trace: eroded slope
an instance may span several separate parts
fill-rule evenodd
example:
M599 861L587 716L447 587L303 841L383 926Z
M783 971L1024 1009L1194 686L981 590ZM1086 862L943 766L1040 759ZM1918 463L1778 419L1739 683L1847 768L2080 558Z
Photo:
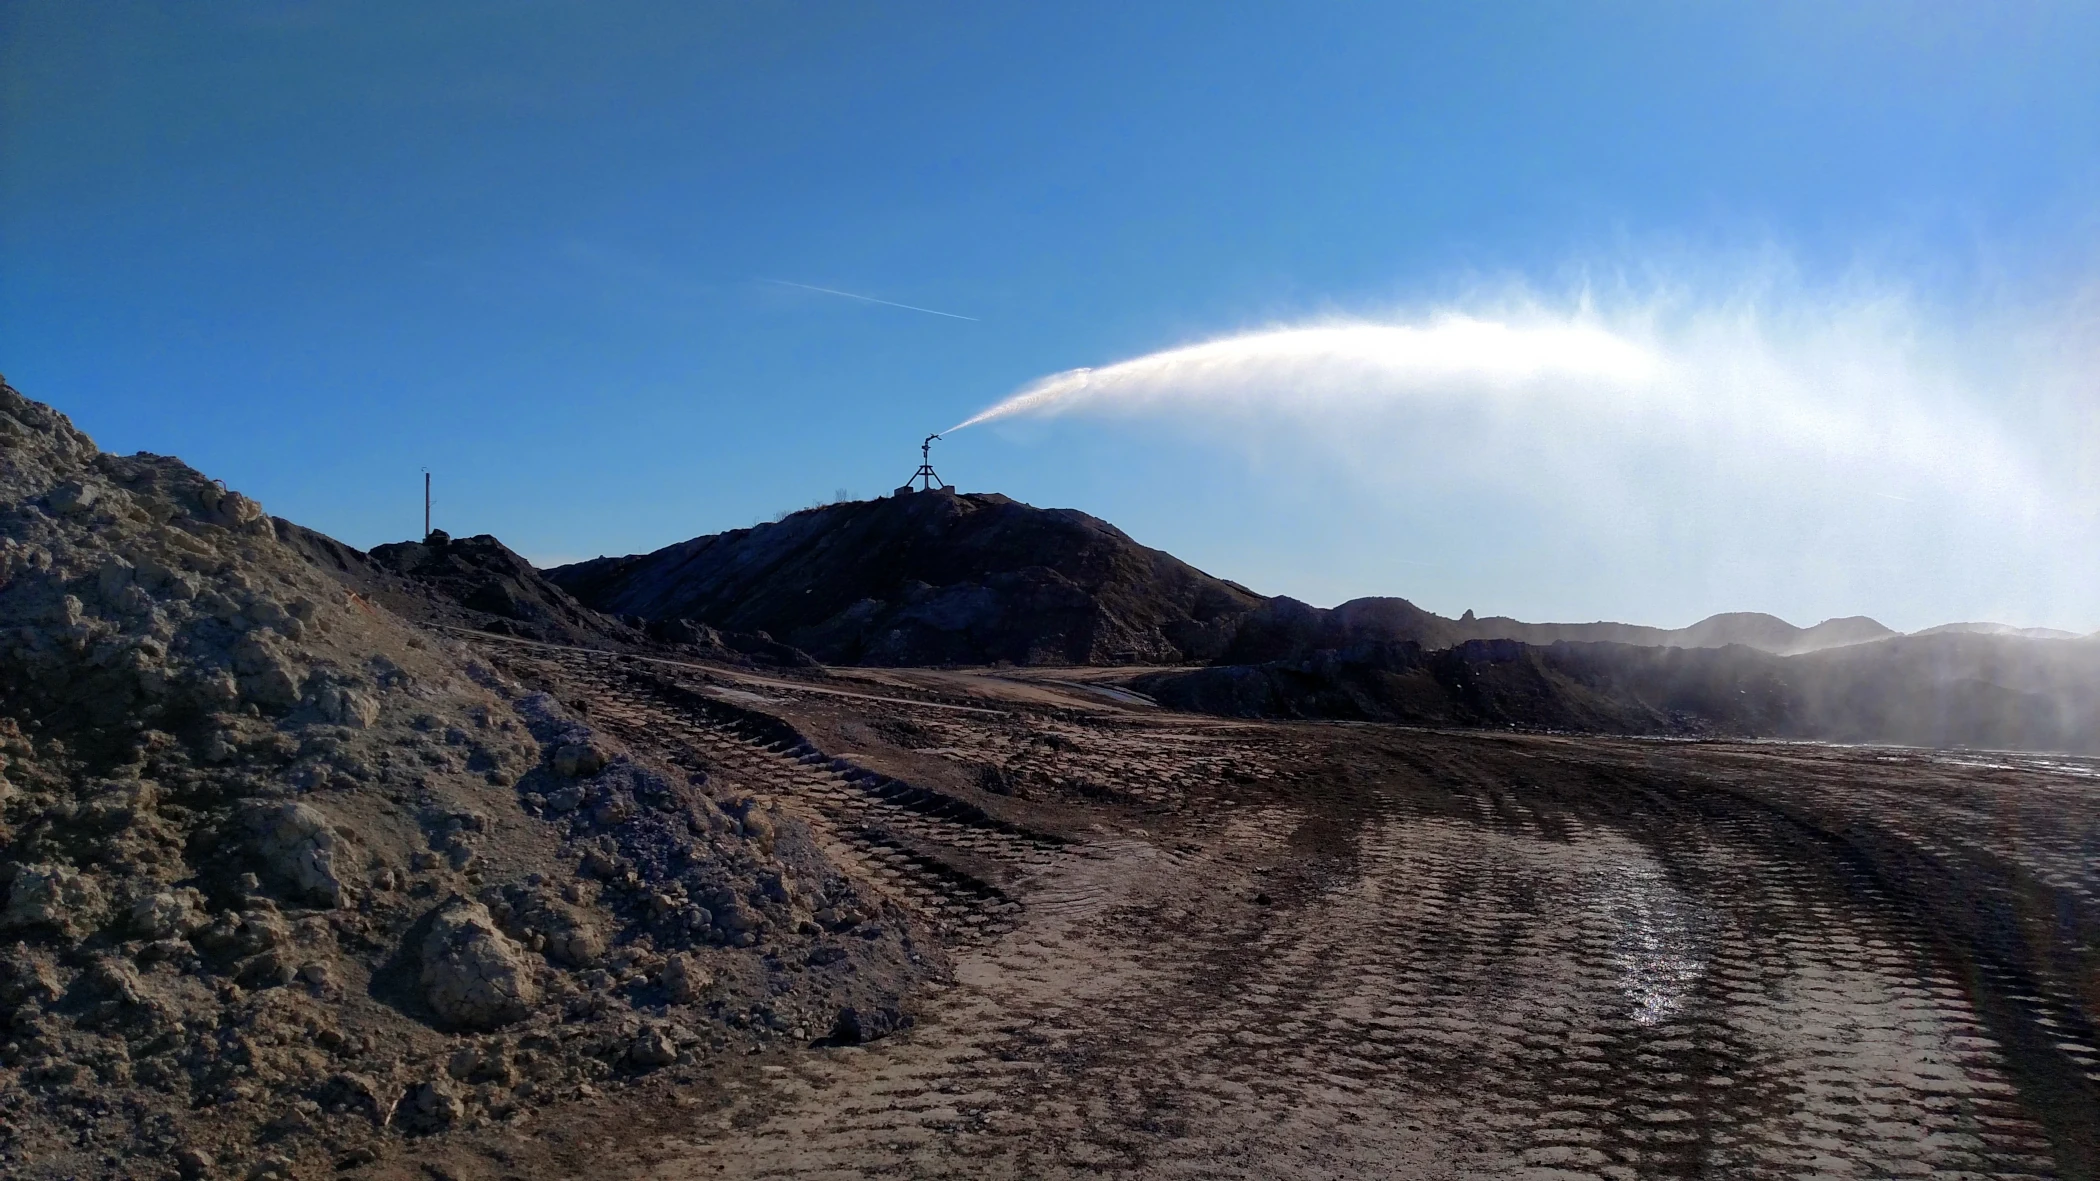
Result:
M789 1038L876 1034L899 1025L912 983L938 970L939 952L914 944L915 920L819 850L806 827L755 799L733 775L663 763L576 714L545 686L527 685L361 596L288 544L257 505L168 457L103 455L59 414L0 386L0 865L1 1172L17 1176L310 1175L441 1149L443 1132L521 1121L603 1086Z

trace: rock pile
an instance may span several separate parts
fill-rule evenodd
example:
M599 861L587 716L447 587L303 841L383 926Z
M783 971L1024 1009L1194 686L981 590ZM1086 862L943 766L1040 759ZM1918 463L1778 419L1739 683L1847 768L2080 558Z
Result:
M726 632L684 619L645 620L636 615L613 616L585 607L492 535L454 538L436 530L420 541L383 544L366 553L290 521L274 520L277 537L334 576L346 589L413 622L577 646L623 651L637 651L741 665L812 669L817 663L806 654L761 633Z
M290 521L272 519L277 538L361 598L414 623L469 629L556 643L616 649L648 644L637 628L582 606L493 536L455 538L436 530L420 541L385 544L367 553Z
M643 761L555 701L354 591L255 504L169 457L105 455L60 415L0 383L0 999L0 1174L11 1176L309 1176L384 1159L400 1138L526 1115L588 1087L780 1038L822 1038L847 1014L896 1014L913 981L939 968L904 918L824 859L805 832L731 783Z
M1173 663L1213 657L1225 648L1240 617L1263 601L1259 595L1139 544L1110 524L1076 511L1039 509L997 494L963 494L938 490L808 509L770 524L694 539L650 554L599 559L548 570L547 578L593 608L669 625L682 621L770 637L832 664L1042 664Z

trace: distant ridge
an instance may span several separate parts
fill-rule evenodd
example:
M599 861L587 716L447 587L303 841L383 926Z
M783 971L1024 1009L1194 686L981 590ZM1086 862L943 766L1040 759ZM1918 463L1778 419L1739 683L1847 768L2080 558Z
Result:
M1668 629L1611 622L1574 624L1528 623L1505 617L1475 617L1470 613L1456 620L1431 613L1404 599L1379 597L1351 600L1331 609L1319 609L1289 598L1271 599L1245 619L1224 660L1235 663L1259 663L1362 642L1407 641L1435 650L1477 640L1513 640L1535 646L1572 642L1697 649L1740 645L1775 655L1794 655L1892 638L1899 633L1867 617L1837 618L1804 629L1762 612L1717 614L1683 629Z
M1783 657L1745 647L1699 648L1568 642L1539 646L1506 639L1474 640L1434 651L1412 641L1371 641L1307 652L1287 659L1145 673L1127 683L1165 706L1231 716L1316 718L1697 737L1764 737L2100 754L2100 646L2052 639L1956 633L1907 636Z
M1945 634L1962 634L2008 636L2037 639L2074 639L2083 638L2077 633L2058 629L2039 627L2021 628L2006 624L1990 622L1959 622L1940 625L1909 633L1915 636L1927 636Z
M1143 672L1127 683L1165 706L1227 715L1313 718L1696 737L1765 737L2100 753L2100 644L2064 642L2069 632L1964 623L1906 637L1870 618L1845 616L1802 628L1765 613L1723 613L1674 630L1618 623L1536 624L1500 617L1443 617L1398 597L1359 598L1326 610L1215 578L1080 511L1039 509L1002 496L937 489L805 510L770 524L692 539L648 554L594 560L546 571L546 579L586 608L655 636L711 627L797 647L824 663L875 665L1182 665ZM508 568L496 552L473 572ZM482 584L454 579L483 600Z
M1575 642L1692 650L1739 646L1775 656L1801 655L1895 639L1903 634L1865 615L1830 618L1805 628L1763 612L1723 612L1678 629L1615 622L1533 623L1502 616L1446 618L1399 597L1363 597L1323 609L1286 597L1267 597L1136 542L1111 524L1077 510L1037 508L1001 495L937 489L805 509L772 523L693 538L646 554L594 559L546 570L545 577L583 607L657 630L705 626L790 644L832 664L1260 664L1368 642L1405 642L1436 651L1475 641L1514 641L1538 647ZM1926 629L1913 635L1961 634L2049 640L2078 638L2067 631L1971 621Z

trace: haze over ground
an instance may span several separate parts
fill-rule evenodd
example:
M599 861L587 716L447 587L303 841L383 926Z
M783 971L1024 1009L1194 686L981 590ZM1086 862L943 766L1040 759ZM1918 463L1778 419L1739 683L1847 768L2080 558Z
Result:
M908 472L918 438L1081 366L1112 394L1064 417L1006 417L938 445L936 465L958 485L1087 510L1218 575L1317 602L1395 593L1440 611L1681 625L1718 610L1768 610L1800 622L1865 613L1905 630L1970 617L2089 631L2100 626L2094 340L2099 15L2072 5L1995 10L1884 5L1328 10L1075 6L1029 15L930 5L868 13L828 7L228 5L208 12L20 3L0 12L0 355L12 382L64 406L107 448L171 450L292 518L368 547L420 529L418 468L437 469L440 526L496 534L540 562L645 550L834 496L886 493ZM1209 353L1118 371L1117 363L1223 339L1242 343ZM1585 368L1597 345L1627 365Z

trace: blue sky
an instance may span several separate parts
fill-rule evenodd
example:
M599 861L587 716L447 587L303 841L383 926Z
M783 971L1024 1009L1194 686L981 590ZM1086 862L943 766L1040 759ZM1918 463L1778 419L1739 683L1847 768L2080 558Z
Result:
M1221 366L1156 368L1094 401L975 426L936 446L936 466L958 486L1087 510L1225 577L1319 602L1390 592L1439 610L1683 624L1716 610L1770 610L1800 621L1864 612L1904 628L1963 618L2099 629L2094 265L2100 237L2100 10L2088 5L1578 4L1474 5L74 4L18 0L0 9L0 371L114 449L175 453L282 514L367 547L418 531L421 468L435 470L442 528L495 534L538 561L644 550L834 497L886 492L914 467L918 441L1050 376L1183 347L1322 325L1424 330L1455 321L1513 327L1520 350L1594 332L1657 361L1641 389L1589 391L1555 365L1513 387L1475 372L1499 350L1411 368L1239 349ZM789 286L818 285L952 314L938 316Z

